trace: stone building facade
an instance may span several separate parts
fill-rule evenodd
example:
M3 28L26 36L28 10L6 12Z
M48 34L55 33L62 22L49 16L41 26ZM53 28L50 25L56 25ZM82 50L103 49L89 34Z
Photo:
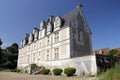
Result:
M22 69L28 66L33 63L35 63L39 66L43 66L52 69L56 67L59 67L64 69L66 67L75 67L77 70L76 74L80 75L84 73L85 74L96 74L97 69L96 68L96 62L95 57L92 53L91 33L84 16L83 13L83 9L81 4L79 4L75 9L65 15L61 17L62 16L53 17L55 16L50 16L48 20L47 21L41 20L40 24L40 28L34 28L32 33L28 34L26 34L24 38L21 42L21 46L19 50L18 63L18 68Z

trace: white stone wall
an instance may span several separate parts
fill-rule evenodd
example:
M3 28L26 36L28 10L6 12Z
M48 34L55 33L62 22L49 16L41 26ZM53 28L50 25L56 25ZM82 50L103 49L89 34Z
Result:
M51 61L47 61L46 63L41 62L41 66L42 65L46 67L51 69L51 70L55 68L62 68L63 69L67 67L72 67L76 68L76 74L79 75L88 75L86 74L91 75L96 75L97 71L96 63L96 59L95 55L91 55L89 56L79 57L73 58L69 58L58 60Z
M45 38L42 33L42 37L36 41L33 42L20 49L19 50L18 63L18 67L24 67L30 65L28 64L36 63L37 65L41 65L41 63L45 63L47 61L54 60L54 55L55 57L54 53L54 49L57 48L59 48L59 59L71 58L70 57L70 37L69 33L70 34L69 30L70 28L68 27L63 28L65 29L58 30L59 34L59 42L57 43L55 43L54 39L55 35L53 32L50 36L49 34L49 45L47 45L47 35ZM49 60L47 60L47 50L49 50ZM45 30L41 30L43 34L44 31ZM40 37L40 34L39 35Z

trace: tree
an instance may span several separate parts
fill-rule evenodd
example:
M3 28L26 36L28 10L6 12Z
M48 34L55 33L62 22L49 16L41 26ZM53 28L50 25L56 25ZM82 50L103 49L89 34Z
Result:
M119 51L115 49L110 50L107 54L109 57L113 57L115 54L119 53Z
M1 38L0 40L0 63L1 65L2 55L2 51L1 47L2 43Z
M110 50L107 54L109 56L109 60L112 66L115 66L116 59L115 61L114 56L119 53L119 51L115 49Z
M2 49L2 55L0 59L1 61L0 60L1 64L0 62L0 67L3 68L15 69L17 66L18 52L18 44L17 43L13 43L12 45L7 47L6 49Z
M18 44L17 43L13 43L12 45L6 48L6 51L10 53L11 54L17 54L18 52Z
M2 44L2 42L0 38L0 47Z

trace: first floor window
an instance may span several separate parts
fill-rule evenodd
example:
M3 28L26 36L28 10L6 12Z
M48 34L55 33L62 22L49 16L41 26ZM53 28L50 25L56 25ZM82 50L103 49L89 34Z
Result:
M41 41L39 47L41 48Z
M59 42L59 32L56 32L54 36L55 37L54 41L55 39L55 43Z
M59 48L55 48L54 51L54 59L59 59Z
M29 63L30 54L29 56L28 54L27 62Z
M47 45L50 45L49 35L47 38Z
M33 62L35 62L35 53L33 53Z
M38 59L40 60L40 53L39 51Z
M49 59L49 50L47 50L47 57L46 55L48 61Z

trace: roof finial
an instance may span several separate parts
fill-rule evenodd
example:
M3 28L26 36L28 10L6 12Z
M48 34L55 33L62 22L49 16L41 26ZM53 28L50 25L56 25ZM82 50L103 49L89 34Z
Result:
M76 7L77 8L83 7L79 2Z

